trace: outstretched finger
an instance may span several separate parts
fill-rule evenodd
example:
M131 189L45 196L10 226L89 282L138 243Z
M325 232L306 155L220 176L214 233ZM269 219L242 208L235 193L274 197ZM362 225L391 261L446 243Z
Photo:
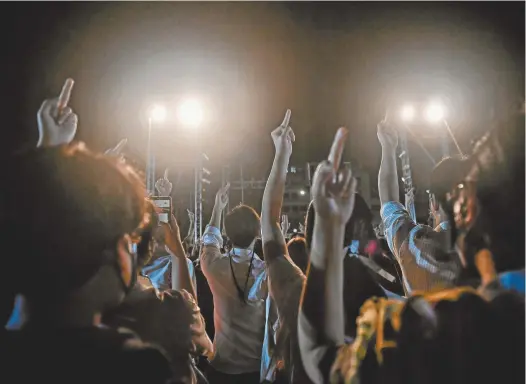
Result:
M65 82L62 89L58 99L57 107L60 113L68 104L70 99L70 98L72 90L74 84L74 80L70 78L67 78Z
M347 129L342 127L343 128L339 128L336 134L332 145L330 151L328 158L329 162L332 164L334 171L338 170L340 166L343 153L345 145L345 141L347 137L348 131Z
M222 186L221 192L223 195L227 193L228 193L228 192L230 188L230 182L226 182L228 183L223 187Z
M291 116L291 110L289 109L287 109L284 119L280 127L283 128L287 128L289 125L290 120Z
M116 152L114 153L119 154L127 143L127 138L124 138L114 147L113 152Z
M164 174L163 178L166 180L168 180L168 176L169 168L166 168L164 172Z
M385 115L383 121L386 122L390 122L392 117L392 112L390 107L389 106L386 110Z

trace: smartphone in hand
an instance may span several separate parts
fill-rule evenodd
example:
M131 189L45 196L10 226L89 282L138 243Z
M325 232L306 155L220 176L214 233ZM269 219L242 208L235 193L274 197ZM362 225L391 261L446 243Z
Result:
M155 207L158 215L158 219L159 223L163 222L168 224L172 209L172 202L171 197L165 197L155 196L150 198Z

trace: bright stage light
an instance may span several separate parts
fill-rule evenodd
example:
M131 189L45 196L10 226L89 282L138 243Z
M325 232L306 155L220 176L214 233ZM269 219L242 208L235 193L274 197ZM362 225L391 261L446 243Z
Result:
M445 114L445 110L443 106L437 103L432 103L426 108L425 112L425 116L428 122L432 123L436 123L442 121L444 118Z
M188 100L183 102L178 109L178 118L181 123L185 125L190 126L196 127L200 124L203 118L203 112L201 106L197 101L193 100Z
M301 190L299 191L300 195L304 196L306 193L306 191L305 190Z
M410 105L405 105L401 110L401 116L402 120L408 122L413 120L416 114L414 106Z
M150 113L150 117L153 121L158 122L163 122L166 118L167 112L165 107L158 105L156 105L151 108Z

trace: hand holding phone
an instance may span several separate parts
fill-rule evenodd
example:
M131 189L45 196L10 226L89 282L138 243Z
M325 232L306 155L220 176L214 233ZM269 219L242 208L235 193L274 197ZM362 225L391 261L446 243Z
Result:
M167 196L156 196L150 198L155 207L158 215L158 221L160 222L169 223L169 219L172 211L172 202L171 197Z

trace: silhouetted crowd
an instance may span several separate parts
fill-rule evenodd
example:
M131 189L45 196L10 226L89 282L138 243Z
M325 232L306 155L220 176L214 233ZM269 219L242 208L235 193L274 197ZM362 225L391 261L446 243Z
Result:
M525 383L524 235L525 205L524 110L509 116L476 142L468 156L443 158L432 171L429 209L435 221L432 226L415 222L400 197L397 167L398 121L389 115L377 125L382 156L378 179L382 223L379 231L373 227L373 213L358 192L352 170L341 162L346 141L355 140L344 127L337 130L326 160L319 164L312 180L311 201L301 233L290 234L288 218L281 213L289 162L295 142L290 110L271 134L275 155L264 193L260 215L251 207L240 204L227 213L229 183L217 192L212 215L198 244L193 241L193 213L188 210L191 226L184 238L172 212L165 221L153 199L170 196L173 188L167 173L155 183L157 197L147 194L142 174L122 156L123 142L104 153L95 153L76 140L78 117L68 105L74 82L68 78L59 97L44 101L38 115L39 140L35 148L13 154L4 174L2 193L2 243L14 248L5 254L0 303L5 328L0 340L2 383L194 383L227 384L288 383L404 384Z

